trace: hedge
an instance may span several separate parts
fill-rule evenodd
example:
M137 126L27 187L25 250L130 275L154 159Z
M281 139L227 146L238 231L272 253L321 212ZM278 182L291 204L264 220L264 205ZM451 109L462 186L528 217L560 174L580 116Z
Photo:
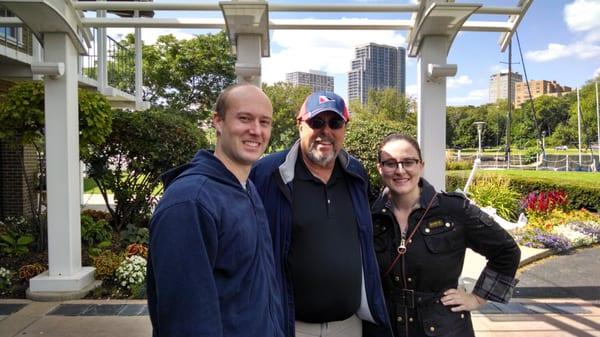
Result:
M566 192L568 197L568 209L576 209L585 208L591 211L600 211L600 184L590 185L567 182L561 180L537 179L529 177L516 177L512 176L507 178L510 182L510 187L524 196L529 193L535 191L542 191L561 190ZM446 191L453 191L458 188L463 189L469 174L469 171L448 171L446 177ZM482 176L475 177L476 180Z

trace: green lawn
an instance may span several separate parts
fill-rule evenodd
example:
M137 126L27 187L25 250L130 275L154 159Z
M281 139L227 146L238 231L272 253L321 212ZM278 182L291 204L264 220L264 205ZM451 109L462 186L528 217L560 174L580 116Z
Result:
M476 171L475 176L496 175L504 176L510 178L522 177L525 178L533 178L541 180L555 182L559 181L566 184L600 188L600 172L565 172L545 171L523 170L480 170L482 169ZM468 177L470 171L464 170L462 171L447 171L447 174Z
M100 191L95 182L90 178L84 178L84 193L91 194L100 194Z

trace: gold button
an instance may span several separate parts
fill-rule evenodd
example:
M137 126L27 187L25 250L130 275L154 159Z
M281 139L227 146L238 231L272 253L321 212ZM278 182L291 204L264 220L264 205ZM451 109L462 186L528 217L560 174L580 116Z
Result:
M409 238L408 243L412 243L412 239L410 239Z
M412 282L412 278L408 277L407 280L408 282Z
M427 227L425 230L426 233L429 233L430 231L429 227L428 229Z
M445 225L445 227L449 227L452 225L448 222L446 222Z
M432 332L436 331L435 330L435 327L432 326L428 329Z
M413 318L411 317L409 317L409 322L413 322Z
M400 277L399 276L395 276L394 279L394 280L398 282L399 280L400 282Z
M461 313L461 317L460 315L461 319L464 319L464 313Z
M398 316L397 319L398 322L402 322L403 320L402 316Z

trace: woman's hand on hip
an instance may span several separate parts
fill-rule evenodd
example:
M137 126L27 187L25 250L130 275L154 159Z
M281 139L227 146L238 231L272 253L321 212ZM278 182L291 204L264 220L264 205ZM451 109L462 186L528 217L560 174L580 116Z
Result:
M467 293L461 289L449 289L444 292L444 295L441 299L442 304L446 306L451 306L450 310L454 312L465 311L470 311L478 309L481 306L486 303L486 300L476 295L471 293Z

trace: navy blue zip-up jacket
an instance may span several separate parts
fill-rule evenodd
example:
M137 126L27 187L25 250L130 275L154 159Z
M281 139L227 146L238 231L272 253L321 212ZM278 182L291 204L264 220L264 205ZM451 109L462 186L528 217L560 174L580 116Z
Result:
M150 245L147 276L148 304L154 337L200 336L223 337L283 337L283 312L278 281L276 277L271 238L265 210L254 185L249 180L245 190L235 176L211 152L199 151L192 162L168 172L164 176L166 190L153 215L150 226Z
M283 301L286 336L291 337L295 335L294 296L288 260L292 231L292 183L294 176L294 167L299 154L299 142L297 141L291 149L264 157L256 163L250 174L250 178L255 184L267 211L273 242L277 273L281 280L281 297ZM349 179L348 185L354 210L357 220L362 259L363 279L361 308L357 314L361 319L371 321L379 325L385 326L391 331L382 290L377 261L373 246L373 234L369 203L367 194L368 186L368 179L365 171L359 161L348 155L345 151L341 151L338 158ZM333 240L331 244L336 245Z

